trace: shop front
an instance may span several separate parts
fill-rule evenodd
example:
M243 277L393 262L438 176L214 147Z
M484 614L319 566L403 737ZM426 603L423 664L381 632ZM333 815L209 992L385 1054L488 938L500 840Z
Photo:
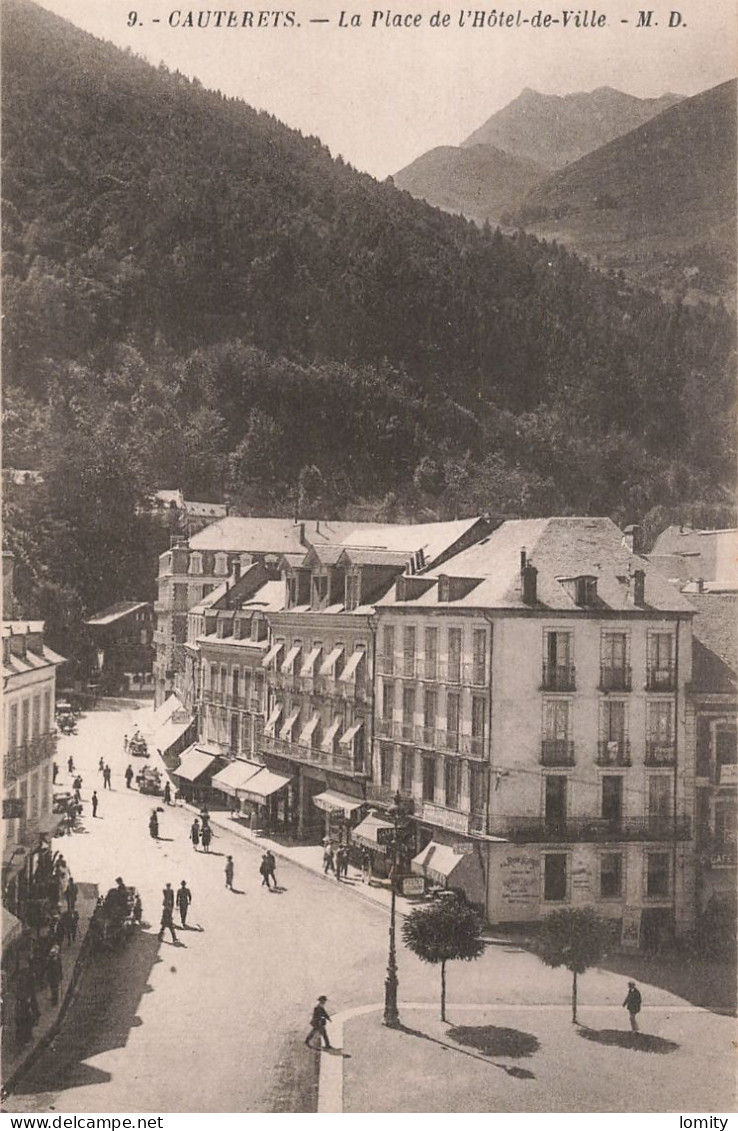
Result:
M475 845L469 841L451 845L431 840L412 860L410 866L414 875L423 877L427 889L438 889L460 892L468 902L483 909L485 896L485 882L484 871L480 856L481 849L475 849Z
M264 768L262 764L243 759L239 759L229 763L213 776L211 784L214 792L215 800L230 808L232 815L244 817L252 826L256 828L256 807L251 803L241 800L238 795L238 790L245 788L247 783Z
M353 830L351 839L352 845L369 851L370 874L385 879L389 877L393 866L393 850L391 845L388 841L394 832L394 824L370 812ZM380 830L386 830L383 834Z
M294 802L293 777L279 773L262 766L258 772L252 776L242 785L236 787L236 796L241 804L241 813L247 813L252 826L268 833L279 833L288 834L292 832L294 823Z
M352 829L366 804L363 799L332 789L326 789L312 796L312 804L325 815L324 822L323 841L338 844L350 845L352 841Z
M194 744L182 753L179 765L173 772L180 796L187 802L202 807L209 807L214 798L212 779L224 764L222 755L206 748L201 744Z

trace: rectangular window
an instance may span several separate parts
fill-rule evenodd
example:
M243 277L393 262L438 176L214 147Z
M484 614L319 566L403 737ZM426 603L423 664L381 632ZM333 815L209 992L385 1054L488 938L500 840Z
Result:
M412 791L414 762L414 755L412 751L407 749L402 751L401 760L401 791L406 794L410 794Z
M545 822L548 829L555 830L565 829L567 812L567 777L558 775L550 775L545 777Z
M403 675L412 678L415 674L416 634L416 630L414 626L406 626L403 630Z
M651 742L668 746L673 742L673 703L669 701L659 701L648 703L648 737Z
M22 701L21 714L21 746L27 746L29 739L29 727L30 705L30 700L27 698Z
M239 669L233 669L232 674L232 694L234 702L238 700L240 688L240 674Z
M447 759L445 762L444 771L445 803L446 807L454 809L458 808L459 796L459 762L453 759Z
M9 746L10 750L15 750L18 745L18 708L17 704L11 704L9 714Z
M673 633L654 632L649 634L648 645L648 687L652 690L670 690L673 686L673 681L675 673L674 656L674 637Z
M358 607L360 598L360 578L358 574L348 574L346 577L345 587L346 591L346 609L353 610Z
M602 704L602 736L605 741L620 744L624 743L627 731L626 724L626 716L627 704L622 700L607 699Z
M425 652L424 669L424 678L434 680L438 678L438 629L434 627L425 628L424 641Z
M648 782L648 817L659 819L672 817L672 777L663 775L650 775Z
M391 721L394 713L395 695L395 683L384 680L382 686L382 718L386 721Z
M34 739L38 738L40 731L41 709L41 695L34 695L32 701L32 738Z
M462 633L460 628L448 628L448 664L447 677L450 682L456 683L460 682L461 674Z
M452 692L448 692L446 702L446 720L447 736L446 738L447 748L451 750L458 750L459 746L460 706L460 698L459 694Z
M380 743L380 781L382 785L389 786L391 785L393 758L393 748L390 744L384 743Z
M668 897L670 890L670 862L669 853L661 852L647 854L646 895L652 897Z
M566 899L567 889L567 858L565 853L549 853L544 855L544 901L562 901Z
M470 805L472 813L478 814L482 814L486 811L487 801L487 782L486 767L476 764L470 764Z
M486 647L487 635L485 629L477 629L473 631L472 642L472 683L477 686L483 686L486 680Z
M434 690L426 690L424 694L424 727L435 731L437 714L437 692Z
M44 733L49 733L52 727L51 700L51 691L46 691L44 695L44 704L43 727Z
M564 742L569 741L570 729L570 703L565 700L549 700L545 702L544 727L544 736L546 740Z
M432 756L423 758L422 775L422 796L425 801L433 802L435 794L435 760Z
M618 825L622 822L623 810L623 777L619 775L605 775L602 780L601 814L603 819L614 825Z
M572 661L572 632L564 631L546 630L544 638L543 686L547 690L569 691L574 689L574 671Z
M623 860L621 853L603 853L600 858L600 894L602 898L617 898L622 896Z
M603 632L601 638L601 687L605 690L630 690L630 669L628 665L628 638L625 632Z
M222 694L226 694L227 684L227 668L223 665L220 670L220 690Z
M403 689L402 716L402 728L403 738L408 739L413 739L413 732L415 709L415 688L406 686Z
M385 626L383 630L382 645L382 669L385 674L389 675L394 674L395 631L394 626Z

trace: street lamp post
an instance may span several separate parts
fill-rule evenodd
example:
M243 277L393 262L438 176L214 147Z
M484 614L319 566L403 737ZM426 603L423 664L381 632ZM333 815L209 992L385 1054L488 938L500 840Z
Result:
M405 807L398 791L395 796L390 812L393 821L392 840L392 872L388 962L385 983L385 1002L383 1020L384 1025L391 1028L400 1028L400 1021L398 1007L398 980L396 954L396 895L399 866L400 826L400 818L405 814Z

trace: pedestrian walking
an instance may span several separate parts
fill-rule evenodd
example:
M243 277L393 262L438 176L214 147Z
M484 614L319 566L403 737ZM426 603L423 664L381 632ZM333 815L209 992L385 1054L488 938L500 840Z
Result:
M269 866L266 856L264 852L259 867L259 871L262 877L262 886L270 887L269 880L270 873Z
M96 819L99 801L98 796L94 789L91 798L92 816Z
M362 883L366 883L371 881L371 857L369 849L365 847L361 852L361 861Z
M169 780L165 784L163 792L163 798L166 804L169 805L171 804L171 786Z
M103 771L103 776L104 788L112 789L111 782L111 770L109 764L106 764Z
M67 763L68 769L68 773L70 774L74 773L74 761L72 756L70 755Z
M123 744L124 753L127 753L129 748L129 739L127 734L124 733ZM102 758L101 761L102 764ZM102 770L102 765L101 768Z
M105 765L104 758L101 756L99 760L98 767L99 773L103 773Z
M342 877L346 878L348 867L348 850L342 845L338 847L335 856L335 872L336 878L339 882Z
M129 763L125 772L126 788L131 789L131 783L134 777L134 772L132 767Z
M313 1038L317 1035L323 1039L325 1048L330 1048L332 1047L326 1032L326 1025L331 1019L325 1008L326 996L322 995L318 999L317 1003L313 1010L310 1022L311 1028L309 1033L305 1041L306 1046L313 1047L311 1043Z
M208 853L212 838L212 831L209 824L203 824L201 832L201 839L203 850Z
M72 876L70 876L67 885L65 892L65 897L68 911L72 911L75 910L78 893L78 888Z
M628 1010L631 1030L634 1032L639 1032L637 1016L641 1009L642 1001L642 997L634 981L628 982L628 992L622 1005Z
M324 874L333 873L335 872L335 859L333 846L331 842L328 842L324 848L323 861Z
M233 857L228 854L225 866L225 885L228 890L233 890L234 868Z
M58 1004L59 998L59 990L62 979L62 964L60 951L58 945L54 944L49 950L46 968L46 977L50 990L50 1000L53 1005Z
M158 840L159 832L158 817L155 809L149 819L149 832L152 839Z
M162 910L160 929L158 936L160 943L163 939L164 931L167 929L171 932L172 942L176 944L177 938L173 923L173 912L171 907L164 906Z
M176 896L176 904L180 917L182 928L186 928L186 923L189 907L192 901L192 896L185 880L182 880L180 887L177 891Z
M81 793L83 782L82 776L78 774L75 778L73 784L73 789L77 792Z
M56 783L59 771L58 763L54 761L52 767L52 784Z
M196 817L191 825L190 835L193 846L193 848L197 851L200 841L200 837L201 833L199 821Z
M166 882L165 886L162 892L163 900L163 906L173 911L175 904L175 895L170 882Z
M63 936L70 947L76 940L79 920L79 914L75 907L64 912L62 918Z
M271 849L268 849L265 854L265 858L267 866L267 878L273 880L273 887L277 888L276 871L276 859Z

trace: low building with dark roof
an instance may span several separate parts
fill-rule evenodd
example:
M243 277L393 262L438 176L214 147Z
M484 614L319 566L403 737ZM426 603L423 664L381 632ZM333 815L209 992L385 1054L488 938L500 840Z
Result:
M90 644L88 680L107 693L122 691L137 683L140 688L151 687L154 657L153 637L154 633L154 619L153 604L145 601L121 601L107 607L85 621Z

